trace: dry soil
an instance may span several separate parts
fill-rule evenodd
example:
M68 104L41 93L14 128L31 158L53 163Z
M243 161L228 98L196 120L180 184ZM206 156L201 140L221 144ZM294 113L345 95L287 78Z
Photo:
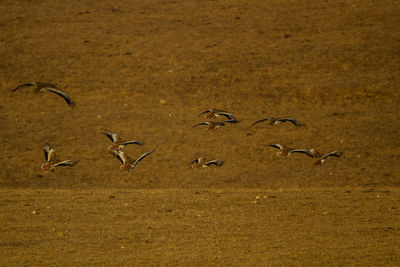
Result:
M0 266L23 265L236 265L251 266L274 265L400 265L400 107L400 6L397 0L372 1L315 0L212 0L96 1L26 0L18 1L2 0L0 6L0 143L2 150L0 157ZM102 133L106 128L127 140L136 139L144 142L144 146L129 145L125 150L133 159L148 150L156 150L131 172L119 171L120 162L107 152L110 142ZM286 158L279 158L270 143L278 143L297 148L314 148L324 152L339 150L345 152L341 158L329 158L324 166L316 167L307 155L296 154ZM218 108L234 113L240 122L236 125L227 125L214 132L193 125L206 120L200 113L211 108ZM44 161L42 147L48 143L54 146L58 158L79 161L76 167L58 167L55 172L45 173L39 168ZM57 95L50 92L34 93L33 87L11 92L19 84L38 81L54 83L76 102L76 108L71 108ZM301 128L288 123L272 127L264 123L249 127L257 120L271 117L291 117L307 125ZM190 162L200 156L224 161L224 166L198 170L190 168Z

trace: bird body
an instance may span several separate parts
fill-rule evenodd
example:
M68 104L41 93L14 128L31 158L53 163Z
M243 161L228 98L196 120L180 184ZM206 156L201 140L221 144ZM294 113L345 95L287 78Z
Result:
M292 123L294 125L298 127L301 126L305 125L298 122L298 121L292 118L265 118L260 120L259 120L253 123L250 127L251 127L258 123L266 121L269 121L268 125L273 126L275 126L287 121Z
M77 163L76 161L68 160L61 161L61 160L56 159L55 154L55 149L50 145L46 145L43 149L46 161L42 164L41 169L46 172L50 171L54 172L56 167L61 166L67 166L72 167L76 165Z
M134 169L139 162L150 154L154 152L154 150L143 153L140 157L135 160L130 158L124 151L120 150L114 150L109 152L111 153L120 160L123 165L120 166L120 169L123 170L129 171L130 169Z
M206 158L202 157L201 157L199 158L198 158L193 161L192 162L191 168L206 168L212 165L214 165L218 167L222 166L224 162L219 160L215 160L207 161L206 163Z
M52 163L48 162L43 163L41 167L42 170L47 172L48 171L55 171L55 168L59 166L68 166L72 167L76 165L78 163L75 161L69 160L66 160L62 161L56 161Z
M50 83L44 82L31 82L29 83L21 84L11 91L13 92L26 87L35 87L35 92L51 92L56 94L62 97L68 105L72 108L76 106L75 102L73 102L66 92L65 92L61 90L55 85Z
M334 151L324 154L314 149L296 149L290 152L293 153L301 153L305 154L310 157L318 160L313 163L313 164L317 166L319 166L326 162L326 161L329 156L340 157L342 156L343 152L339 151Z
M225 116L228 120L236 120L235 116L233 114L220 109L216 109L215 108L204 111L199 115L205 115L206 118L217 118L221 116Z
M291 148L284 145L278 144L271 144L267 145L278 149L281 150L276 153L276 154L281 157L290 156L293 150L296 150L293 148Z
M17 90L27 87L35 87L35 92L39 92L43 89L50 88L56 89L60 89L55 85L47 82L32 82L28 83L22 84L13 89L12 92L14 92Z
M130 144L134 144L138 145L143 146L143 142L137 140L127 141L126 141L117 135L117 134L109 132L103 132L114 144L109 146L108 148L110 151L113 150L120 150L124 148L128 145Z
M209 122L203 122L195 125L192 127L196 127L202 125L208 125L208 128L206 128L210 131L216 130L220 128L226 124L226 123L235 124L239 122L240 121L234 120L224 120L226 121L218 122L211 121Z

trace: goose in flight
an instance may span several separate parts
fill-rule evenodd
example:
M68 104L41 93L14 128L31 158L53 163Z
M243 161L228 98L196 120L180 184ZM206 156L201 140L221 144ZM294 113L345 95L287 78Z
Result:
M236 120L235 116L233 114L220 109L215 109L215 108L204 111L198 116L205 115L206 118L217 118L221 116L225 116L228 120Z
M76 165L77 163L76 161L68 160L66 160L62 161L55 158L55 149L50 145L46 145L43 149L45 157L46 162L42 164L41 169L46 172L50 171L54 172L56 167L61 166L67 166L72 167Z
M110 150L120 150L124 148L128 145L130 144L134 144L138 145L143 146L143 142L137 140L127 141L124 140L117 135L117 134L109 132L102 132L115 144L108 146L109 151Z
M291 153L301 153L305 154L310 157L318 160L313 163L313 164L317 166L319 166L326 162L327 158L330 156L337 157L341 157L343 153L344 152L338 151L334 151L324 154L314 149L294 149L296 150L292 150Z
M276 153L276 154L281 157L290 156L291 154L295 149L293 148L286 147L285 145L277 144L271 144L267 145L278 149L281 150Z
M240 121L234 120L224 120L226 121L218 122L213 122L215 121L208 122L204 122L194 125L193 128L202 125L208 125L208 128L206 128L210 131L216 130L220 128L226 124L227 123L236 124Z
M28 83L22 84L13 89L12 92L14 92L19 89L21 89L27 87L35 87L35 91L38 92L42 89L47 88L60 89L55 85L50 83L44 82L32 82Z
M120 166L120 169L129 171L130 169L134 169L139 162L149 155L154 152L154 150L143 153L140 157L135 160L130 158L126 153L121 150L113 150L109 152L111 153L120 160L123 165Z
M53 84L44 82L31 82L29 83L21 84L11 91L14 92L22 88L29 87L35 87L35 92L51 92L61 96L70 107L75 107L76 105L71 99L66 92L63 91Z
M300 126L304 126L305 125L292 118L265 118L260 120L259 120L253 123L250 127L251 127L258 123L265 121L269 121L268 125L275 126L288 121L292 123L293 124L298 127Z
M222 166L224 162L219 160L215 160L207 161L206 163L206 158L202 157L198 158L193 161L192 162L191 168L206 168L212 165L216 165L214 166L218 167Z

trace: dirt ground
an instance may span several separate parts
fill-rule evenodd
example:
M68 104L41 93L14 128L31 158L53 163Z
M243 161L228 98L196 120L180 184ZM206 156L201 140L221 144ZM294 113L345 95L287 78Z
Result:
M195 190L146 189L87 191L58 190L32 191L2 191L1 207L2 213L8 219L2 224L1 261L4 266L80 265L103 265L146 266L150 265L195 266L213 266L320 265L340 266L345 265L375 266L380 265L396 265L400 262L399 243L399 190L320 190L276 191L246 190L239 187L236 191L219 189Z
M1 233L0 265L210 265L398 265L400 261L400 102L400 6L397 1L292 0L126 1L94 1L4 0L0 6L0 142L2 149L0 156L0 216ZM111 142L101 133L105 128L128 140L142 140L145 146L130 145L124 150L134 159L146 151L156 149L131 172L119 170L120 162L106 151ZM314 148L324 152L339 150L344 152L341 158L330 158L322 167L313 166L313 160L300 153L285 158L276 156L277 149L265 145L278 143L298 148ZM193 125L205 121L199 114L211 107L233 112L240 122L236 125L227 125L214 132ZM71 108L58 96L49 92L35 94L30 87L11 92L19 84L39 81L54 83L74 100L77 108ZM42 147L48 143L55 147L58 158L79 161L76 167L58 167L55 172L45 173L39 168L44 161ZM272 127L263 122L250 127L257 120L270 117L290 117L305 123L306 127L296 127L288 122ZM224 161L224 166L198 170L190 168L190 162L200 156Z

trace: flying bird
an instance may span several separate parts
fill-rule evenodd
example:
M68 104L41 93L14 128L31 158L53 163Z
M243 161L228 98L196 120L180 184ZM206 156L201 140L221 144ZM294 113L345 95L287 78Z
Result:
M44 88L39 91L41 92L46 92L46 91L54 93L62 97L68 105L72 108L74 108L76 106L75 102L73 102L66 92L57 89L49 88Z
M21 84L11 91L14 92L22 88L29 87L35 87L35 92L51 92L61 96L70 107L75 107L76 105L71 99L66 92L65 92L61 90L55 85L50 83L42 82L33 82L29 83Z
M67 166L72 167L76 165L77 163L76 161L68 160L61 161L61 160L56 159L55 154L55 149L50 145L46 145L43 149L45 157L46 162L42 164L41 169L46 172L50 171L54 172L56 167L63 166Z
M235 116L232 113L224 111L225 110L217 109L213 108L205 111L198 115L200 116L204 114L206 118L217 118L221 116L225 116L228 120L236 120Z
M109 151L110 150L120 150L124 148L128 145L130 144L134 144L138 145L143 146L143 142L137 140L127 141L124 140L117 135L117 134L109 132L102 132L115 144L108 146Z
M120 166L120 169L129 171L130 169L134 169L139 162L149 155L154 152L154 150L143 153L140 157L135 160L130 158L124 151L120 150L113 150L109 152L111 153L120 160L123 165Z
M226 124L226 123L235 124L236 124L240 121L236 120L225 120L227 121L217 122L212 121L210 122L204 122L194 125L193 128L202 125L208 125L208 128L206 128L210 131L216 130L220 128Z
M42 89L47 88L60 89L55 85L50 83L44 82L32 82L28 83L22 84L13 89L12 92L14 92L19 89L21 89L27 87L35 87L35 91L38 92Z
M218 167L222 166L224 162L219 160L215 160L207 161L206 163L206 158L202 157L198 158L193 161L192 162L191 168L206 168L212 165L216 165L214 166Z
M300 123L296 120L292 118L266 118L259 120L253 123L250 127L251 127L258 123L265 121L269 121L268 125L275 126L288 121L292 123L293 124L298 127L300 126L304 126L305 124Z
M291 153L301 153L305 154L310 157L318 160L313 163L313 164L317 166L319 166L326 162L326 161L329 156L340 157L342 156L343 152L339 151L334 151L324 154L314 149L294 149L296 150L292 150Z
M290 148L284 145L278 144L271 144L267 145L278 149L281 150L276 153L276 154L281 157L290 156L293 151L295 150L294 148Z

